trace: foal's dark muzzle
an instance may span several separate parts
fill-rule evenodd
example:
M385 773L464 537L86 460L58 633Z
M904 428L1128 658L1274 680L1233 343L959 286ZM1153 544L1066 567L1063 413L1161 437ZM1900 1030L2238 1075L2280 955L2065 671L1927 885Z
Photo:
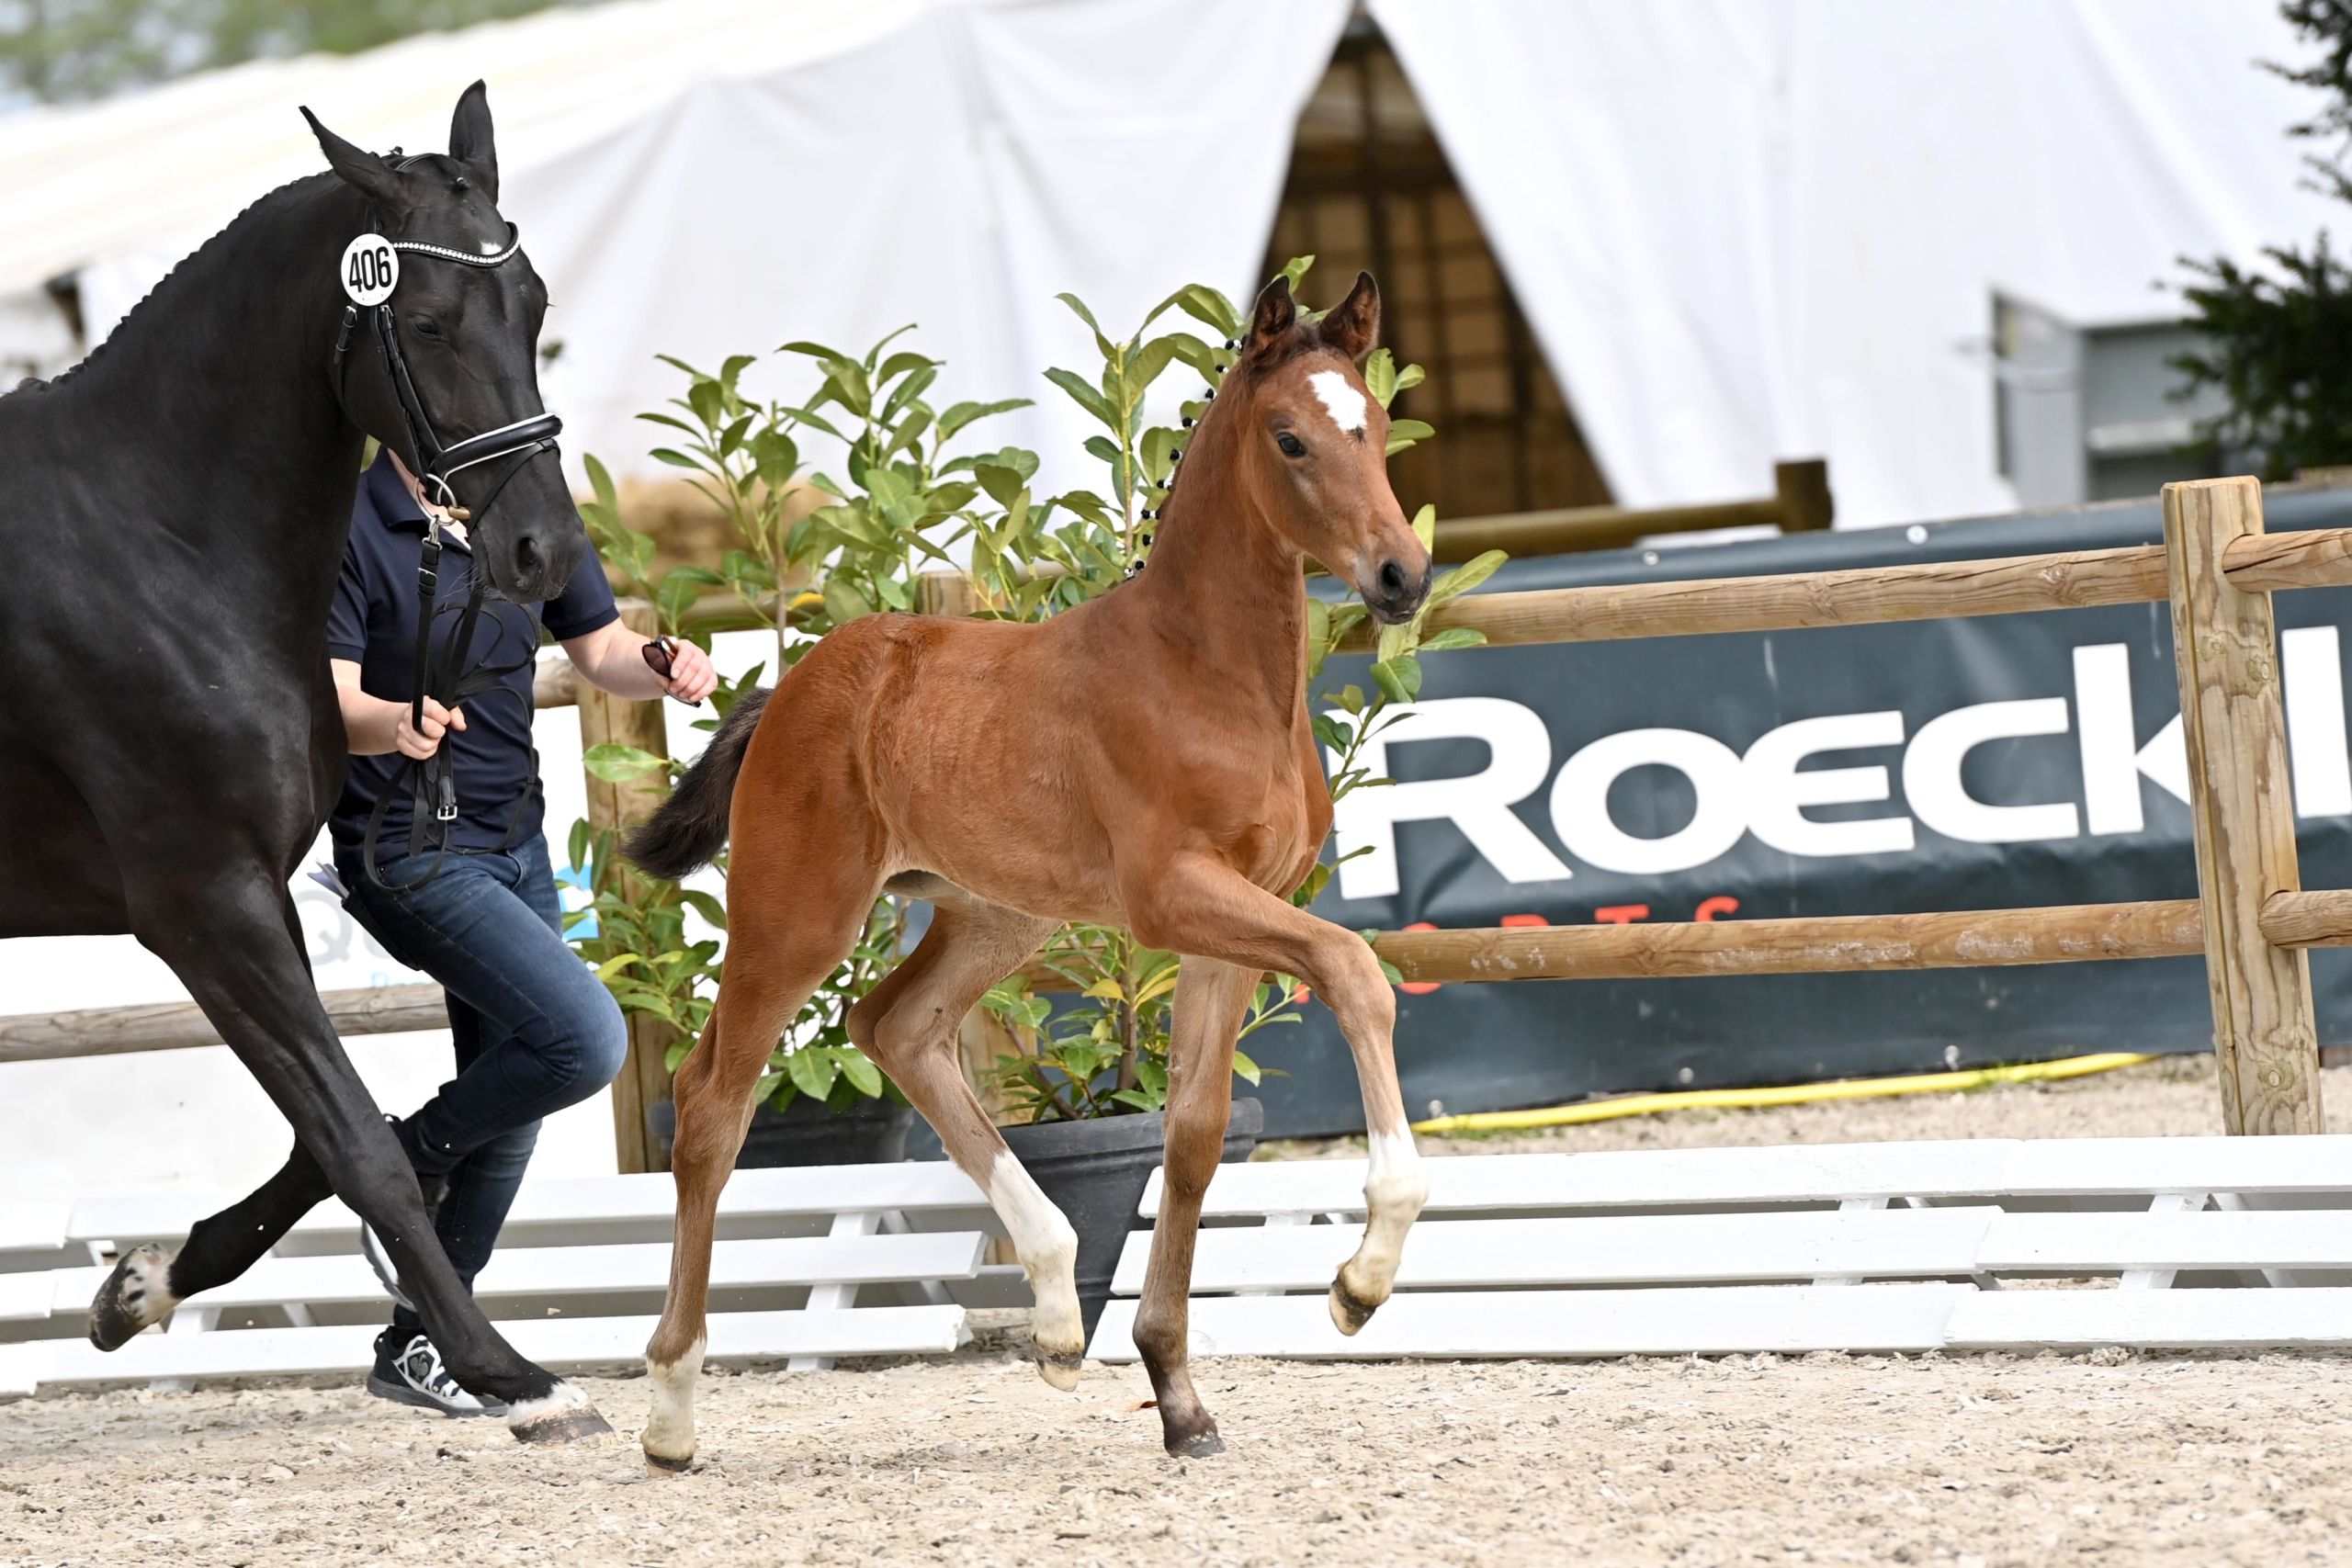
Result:
M1375 619L1385 624L1398 624L1410 620L1426 601L1431 582L1433 566L1426 556L1412 565L1393 557L1381 561L1371 582L1359 587L1365 604Z

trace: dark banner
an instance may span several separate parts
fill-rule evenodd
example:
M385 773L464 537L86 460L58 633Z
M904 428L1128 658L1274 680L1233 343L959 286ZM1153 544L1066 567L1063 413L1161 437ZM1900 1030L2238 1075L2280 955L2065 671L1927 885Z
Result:
M2195 897L2196 886L2168 606L2160 604L1810 631L1466 650L1430 657L1417 712L1383 738L1373 768L1397 780L1341 803L1340 847L1363 847L1315 908L1348 928L1711 919L1932 911ZM1396 1045L1408 1110L1421 1115L1554 1103L1601 1092L1770 1084L2030 1060L2105 1050L2185 1052L2209 1048L2211 1026L2200 959L1911 973L1441 986L1402 996ZM2065 513L1513 562L1490 585L1496 591L1821 570L2160 542L2161 518L2152 501ZM2352 756L2347 756L2342 638L2352 590L2278 595L2286 701L2306 886L2352 886ZM1353 1066L1325 1009L1310 1007L1306 1022L1254 1036L1252 1053L1289 1074L1263 1086L1270 1132L1306 1134L1362 1126ZM2352 955L2335 952L2312 964L2324 1039L2352 1041ZM2352 491L2272 496L2272 530L2352 524ZM1334 660L1326 685L1365 680L1358 660Z

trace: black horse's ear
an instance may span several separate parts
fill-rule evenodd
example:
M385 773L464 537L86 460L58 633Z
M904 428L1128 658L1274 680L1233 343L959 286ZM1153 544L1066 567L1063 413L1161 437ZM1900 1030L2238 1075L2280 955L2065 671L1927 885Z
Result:
M1361 359L1376 344L1380 317L1380 301L1376 282L1368 272L1361 272L1355 285L1344 300L1323 317L1317 327L1321 341L1353 360Z
M1258 297L1245 352L1253 351L1287 335L1295 330L1297 321L1296 306L1288 276L1283 274L1274 278Z
M492 117L487 102L486 84L479 79L463 93L452 115L448 155L465 167L494 203L498 196L498 175Z
M401 176L379 156L358 148L328 130L306 106L300 110L310 125L330 165L340 177L369 197L382 214L390 218L407 207Z

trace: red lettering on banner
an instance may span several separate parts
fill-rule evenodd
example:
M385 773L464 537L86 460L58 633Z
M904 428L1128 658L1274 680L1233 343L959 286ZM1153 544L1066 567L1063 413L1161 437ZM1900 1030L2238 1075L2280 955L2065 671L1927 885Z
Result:
M1500 917L1499 925L1505 928L1548 928L1550 923L1546 918L1534 914L1512 914Z
M1596 922L1623 925L1648 919L1651 908L1645 904L1601 907L1595 909L1594 916Z
M1693 919L1700 923L1712 923L1723 916L1736 913L1739 907L1739 901L1735 897L1724 896L1714 896L1702 900L1698 906Z

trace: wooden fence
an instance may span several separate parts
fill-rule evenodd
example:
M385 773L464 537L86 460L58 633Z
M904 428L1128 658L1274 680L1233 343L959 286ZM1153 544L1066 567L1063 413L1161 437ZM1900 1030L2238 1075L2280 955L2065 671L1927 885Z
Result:
M2199 882L2199 899L1925 914L1383 933L1374 947L1410 981L1444 982L1842 972L2175 957L2203 952L2208 961L2226 1132L2295 1133L2321 1131L2318 1034L2304 949L2352 943L2352 890L2303 892L2297 862L2270 592L2298 587L2352 585L2352 528L2266 536L2257 481L2230 478L2165 487L2165 545L1788 575L1472 595L1441 607L1437 625L1474 626L1498 645L1804 628L2170 600L2175 627ZM192 1004L0 1018L0 1063L218 1043ZM438 988L427 986L323 994L331 1016L346 1034L435 1027L440 1021ZM650 1168L642 1108L666 1091L660 1037L639 1033L614 1101L623 1169ZM658 705L618 704L600 696L581 705L583 742L622 739L653 750L662 744ZM629 820L651 803L650 792L591 786L590 816L601 825ZM540 706L581 702L564 675L542 676Z

